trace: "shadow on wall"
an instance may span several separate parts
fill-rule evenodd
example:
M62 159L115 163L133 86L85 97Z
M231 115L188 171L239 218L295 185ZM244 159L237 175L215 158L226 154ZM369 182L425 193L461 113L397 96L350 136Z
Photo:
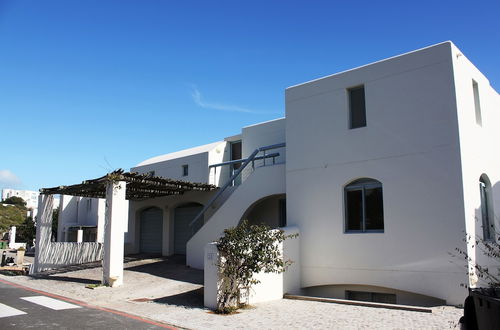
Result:
M267 196L255 202L250 206L246 210L241 218L239 224L244 219L248 220L250 225L258 225L263 224L273 228L277 228L286 226L286 194L278 194Z

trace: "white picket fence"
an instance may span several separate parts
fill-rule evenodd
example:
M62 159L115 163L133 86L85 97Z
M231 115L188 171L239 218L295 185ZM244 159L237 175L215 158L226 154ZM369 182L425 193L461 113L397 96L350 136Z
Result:
M41 271L58 268L70 265L80 264L102 260L103 256L103 243L87 242L80 243L68 242L51 242L41 251L38 266L38 272Z

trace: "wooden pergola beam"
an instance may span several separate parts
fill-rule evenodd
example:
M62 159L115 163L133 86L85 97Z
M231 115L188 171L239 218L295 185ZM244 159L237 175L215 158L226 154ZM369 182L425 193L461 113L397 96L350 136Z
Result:
M108 183L120 181L126 183L126 199L129 200L143 199L183 194L187 191L211 191L218 188L214 185L169 179L170 178L156 177L148 174L144 174L125 172L120 169L99 178L90 180L86 180L79 184L40 189L40 193L45 195L60 194L75 196L95 198L106 198L106 188Z

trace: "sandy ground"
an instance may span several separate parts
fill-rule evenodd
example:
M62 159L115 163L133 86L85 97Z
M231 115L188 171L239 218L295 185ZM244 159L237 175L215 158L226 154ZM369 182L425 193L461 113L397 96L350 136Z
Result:
M463 313L462 309L449 306L434 307L432 313L415 312L317 302L290 300L285 299L277 301L257 304L236 314L227 316L216 315L203 307L203 272L191 269L172 259L146 259L140 260L131 258L125 261L124 286L116 288L101 287L93 290L84 287L88 284L95 284L100 282L102 270L98 264L88 268L74 267L65 272L56 272L41 278L25 276L8 276L0 275L0 278L40 290L82 301L94 305L111 308L180 327L195 329L283 329L287 328L300 329L306 328L327 329L459 329L458 321Z

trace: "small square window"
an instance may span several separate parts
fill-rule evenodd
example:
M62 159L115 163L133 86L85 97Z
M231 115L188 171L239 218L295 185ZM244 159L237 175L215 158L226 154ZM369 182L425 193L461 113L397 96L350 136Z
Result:
M360 86L348 89L349 99L349 128L351 129L358 128L366 126L366 118L365 95L364 86Z
M182 165L182 174L183 172L182 176L188 176L189 170L188 165Z

